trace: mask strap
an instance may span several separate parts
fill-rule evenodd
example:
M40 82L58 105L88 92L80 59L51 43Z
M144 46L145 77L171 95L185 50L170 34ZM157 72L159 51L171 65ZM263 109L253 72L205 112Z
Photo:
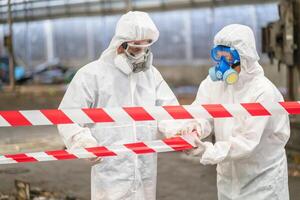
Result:
M240 66L240 62L235 62L237 63L232 64L231 68L233 68L233 69L239 66Z

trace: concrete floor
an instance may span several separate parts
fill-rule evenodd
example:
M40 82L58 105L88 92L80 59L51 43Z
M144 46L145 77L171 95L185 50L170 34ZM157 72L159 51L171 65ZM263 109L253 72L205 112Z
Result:
M0 192L5 193L13 193L14 181L16 179L30 182L32 186L38 187L50 191L54 191L59 193L77 197L83 200L88 200L90 195L90 166L86 161L61 161L30 164L10 165L4 165L0 166ZM211 200L216 199L216 193L214 167L206 167L190 162L186 162L180 158L180 154L167 153L159 157L159 163L157 193L157 199L161 200L204 199Z

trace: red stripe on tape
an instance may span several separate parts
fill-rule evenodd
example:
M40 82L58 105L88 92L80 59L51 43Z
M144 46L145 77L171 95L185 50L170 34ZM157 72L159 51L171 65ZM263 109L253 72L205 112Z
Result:
M114 120L101 108L95 108L91 109L82 109L88 116L92 121L97 122L114 122Z
M5 155L5 157L14 159L15 161L20 162L35 162L39 161L35 159L35 158L27 156L26 154L17 154L13 155Z
M142 142L137 142L139 143L125 144L123 145L130 149L137 154L153 153L157 152L155 151L151 148L146 145L146 144Z
M242 106L248 111L250 115L255 116L270 116L271 114L259 103L241 103Z
M123 108L130 116L133 120L138 121L155 120L143 107L126 107L124 108Z
M300 106L299 102L279 102L280 105L283 106L286 111L290 114L300 114Z
M113 156L117 156L117 154L109 150L105 147L93 147L89 148L86 148L86 150L92 153L98 157Z
M224 105L218 104L206 104L202 105L213 118L217 118L232 117L231 113L228 112L223 106Z
M15 126L31 126L32 124L18 111L0 111L0 114L10 125Z
M59 110L41 110L41 113L50 121L54 124L69 124L74 122L63 112L64 111Z
M175 119L193 119L193 117L189 112L185 110L185 108L181 106L163 106L164 109Z
M45 153L54 157L59 160L63 160L72 159L78 158L75 155L71 154L65 150L56 150L54 151L46 151Z
M190 149L194 147L186 141L180 137L176 137L172 138L164 139L163 142L174 149L176 151L178 151Z

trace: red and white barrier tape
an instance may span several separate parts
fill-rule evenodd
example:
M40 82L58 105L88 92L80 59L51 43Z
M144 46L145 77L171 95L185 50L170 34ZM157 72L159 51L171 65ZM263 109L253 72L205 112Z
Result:
M135 107L113 108L74 109L50 110L39 110L5 111L0 111L0 127L15 126L26 126L47 125L68 124L77 123L81 124L94 123L122 122L139 121L168 120L190 119L199 118L224 118L246 116L265 116L285 114L297 115L300 114L300 102L295 101L293 102L277 102L255 103L227 104L210 104L195 106L173 106L151 107Z
M104 146L88 148L84 148L71 150L61 150L40 152L30 153L25 153L9 155L0 155L0 164L24 163L25 162L35 162L48 161L73 159L88 158L102 157L117 156L127 154L141 154L154 153L187 150L195 147L194 141L194 137L191 135L187 135L183 137L176 137L162 140L158 140L146 142L141 142L109 146L106 147Z

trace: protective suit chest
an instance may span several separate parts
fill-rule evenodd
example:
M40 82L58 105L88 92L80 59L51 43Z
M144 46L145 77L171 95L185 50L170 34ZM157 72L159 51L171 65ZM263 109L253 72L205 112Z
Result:
M113 75L110 76L109 80L100 81L103 83L98 87L100 88L98 96L103 107L131 106L153 105L154 107L156 96L154 76L148 73L151 73L150 69L146 72L132 73L127 75L117 70L115 70Z

